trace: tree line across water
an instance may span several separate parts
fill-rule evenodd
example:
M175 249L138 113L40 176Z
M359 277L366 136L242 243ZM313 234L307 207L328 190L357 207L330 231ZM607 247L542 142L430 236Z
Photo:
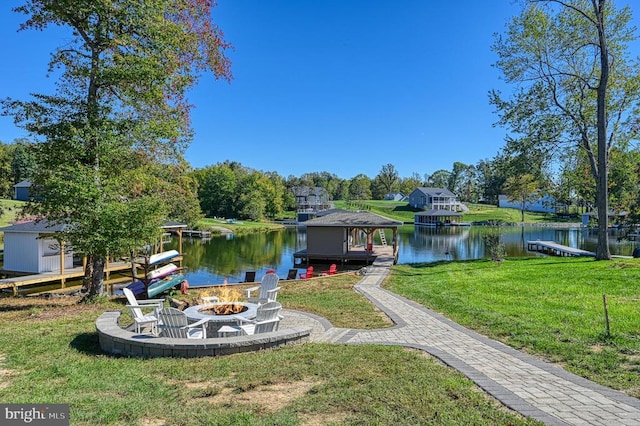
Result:
M401 177L392 163L384 164L376 176L370 177L362 173L350 178L342 178L328 172L311 172L296 176L283 177L276 171L253 170L237 162L226 161L198 169L186 168L181 182L192 190L173 195L174 203L189 208L175 208L176 218L194 225L201 216L235 218L245 220L258 220L279 218L296 209L292 187L323 187L330 200L381 200L391 193L409 194L420 186L448 188L464 203L483 203L497 205L499 194L508 194L511 199L524 202L542 194L549 195L573 212L591 209L595 201L595 187L587 172L588 165L583 163L580 167L564 167L561 173L554 175L545 164L549 163L540 152L536 155L511 154L508 145L491 159L482 160L473 166L456 161L450 170L442 169L420 175L417 171L408 177ZM622 211L636 211L635 201L640 198L640 153L636 150L614 152L611 161L611 206ZM0 197L13 198L13 185L24 180L30 180L37 170L37 146L24 138L10 143L0 143Z

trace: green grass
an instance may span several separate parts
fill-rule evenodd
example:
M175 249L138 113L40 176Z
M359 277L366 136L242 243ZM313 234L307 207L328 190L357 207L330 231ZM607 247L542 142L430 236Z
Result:
M258 425L341 424L347 425L396 424L492 425L497 424L525 425L537 423L510 412L489 398L463 376L418 351L389 346L363 345L304 344L252 353L213 358L187 359L137 359L108 356L100 353L94 320L107 309L123 309L123 305L108 300L94 305L69 304L68 300L20 299L3 299L0 308L0 400L6 403L70 403L71 425L113 424L117 425L154 424L181 425ZM326 314L338 323L351 316L362 315L366 304L370 321L378 322L376 310L349 287L358 277L346 275L285 284L280 296L284 304Z
M415 213L421 211L420 209L414 209L405 202L386 201L376 200L367 200L354 202L334 201L336 208L357 209L364 209L393 219L402 221L406 223L413 223ZM518 223L522 221L521 213L518 209L504 208L500 208L491 205L475 204L468 204L470 212L465 212L460 221L467 222L481 222L492 221L512 223ZM525 223L534 223L557 222L560 221L555 215L544 213L525 212Z
M11 200L5 199L0 199L0 207L2 210L2 214L0 217L0 226L2 227L7 226L11 224L11 222L15 221L22 208L26 203L22 201Z
M589 258L528 258L503 261L501 265L486 260L476 261L396 266L387 284L389 289L412 299L447 316L457 322L514 347L536 354L544 359L558 363L576 374L640 397L640 263L636 260L595 261ZM607 295L610 324L610 335L606 334L603 294Z
M238 221L230 223L225 220L209 218L205 218L198 221L197 226L199 229L210 230L215 233L218 232L216 228L221 227L231 230L234 234L239 235L258 232L266 232L278 229L282 229L283 225L271 222Z

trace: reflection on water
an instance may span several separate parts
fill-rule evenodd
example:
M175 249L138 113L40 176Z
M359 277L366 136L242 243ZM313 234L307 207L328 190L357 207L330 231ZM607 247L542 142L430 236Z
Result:
M306 233L304 229L287 229L268 233L260 233L232 238L219 237L206 241L186 238L183 243L184 259L183 265L187 267L186 276L191 286L222 283L226 279L230 283L243 281L245 271L256 271L256 279L260 280L268 269L275 269L279 276L286 277L289 269L294 268L293 253L306 247ZM480 226L464 227L447 227L437 228L404 226L399 229L399 263L418 263L445 260L458 260L477 259L485 257L485 249L482 236L488 232L489 228ZM535 226L511 226L500 228L508 257L519 257L535 255L526 252L526 241L531 240L554 241L561 244L595 252L597 241L596 231L579 228L559 228ZM615 255L630 255L636 246L634 242L617 242L618 232L612 231L610 242L611 253ZM388 230L385 238L391 244L392 233ZM167 249L177 248L177 243L174 239ZM302 273L305 265L297 265ZM376 233L376 244L380 244L378 238Z

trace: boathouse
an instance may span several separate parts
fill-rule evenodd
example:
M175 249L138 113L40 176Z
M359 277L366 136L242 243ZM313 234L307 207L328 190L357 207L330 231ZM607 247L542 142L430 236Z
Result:
M38 273L59 271L73 268L73 251L63 243L53 238L54 233L64 230L65 225L55 224L46 220L34 221L19 222L4 228L0 228L4 233L4 270L25 273Z
M404 223L372 213L364 211L330 210L320 216L305 222L307 246L305 250L294 253L294 259L308 263L315 261L329 261L371 263L379 256L384 254L393 257L395 264L398 255L397 238L398 228ZM387 244L386 237L384 233L384 229L392 229L391 247ZM374 247L374 235L377 230L380 236L380 244Z
M433 227L438 226L444 226L463 225L459 221L463 214L455 211L439 209L425 211L419 212L414 215L414 222L416 226L429 226Z

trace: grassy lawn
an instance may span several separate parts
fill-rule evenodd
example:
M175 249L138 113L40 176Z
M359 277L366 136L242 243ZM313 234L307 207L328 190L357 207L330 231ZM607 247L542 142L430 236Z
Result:
M21 209L25 204L25 202L21 201L2 199L0 199L0 207L2 210L2 214L0 217L0 227L9 226L11 222L15 221Z
M378 214L397 220L405 222L413 222L415 213L420 210L411 208L406 202L385 201L377 200L365 200L356 202L334 201L336 208L351 209L365 209ZM477 222L494 221L514 223L518 223L522 221L521 213L518 209L500 208L491 205L477 204L469 204L470 211L465 213L460 221L467 222ZM534 223L559 222L558 218L554 215L543 213L525 212L525 223Z
M421 352L397 347L361 345L305 344L254 353L202 359L137 359L108 356L100 353L94 320L107 309L123 309L122 303L104 300L98 304L76 304L74 299L6 298L0 302L0 401L7 403L69 403L72 425L308 425L435 424L516 425L539 424L508 411L481 392L467 379ZM344 275L335 277L284 283L278 299L287 307L295 307L325 315L338 326L377 327L388 325L388 321L351 288L357 276ZM366 318L360 322L348 321L359 316Z
M570 371L604 385L625 391L640 398L640 264L638 260L595 261L589 258L547 258L507 259L500 265L486 260L476 261L396 266L387 284L388 288L445 315L459 323L512 346L537 355L546 360L558 363ZM607 296L611 335L606 334L603 294Z
M282 229L283 225L271 222L236 221L230 223L223 219L205 218L198 221L197 227L200 229L209 230L215 233L217 228L222 227L231 230L234 234L239 235L256 232L266 232L278 229Z

